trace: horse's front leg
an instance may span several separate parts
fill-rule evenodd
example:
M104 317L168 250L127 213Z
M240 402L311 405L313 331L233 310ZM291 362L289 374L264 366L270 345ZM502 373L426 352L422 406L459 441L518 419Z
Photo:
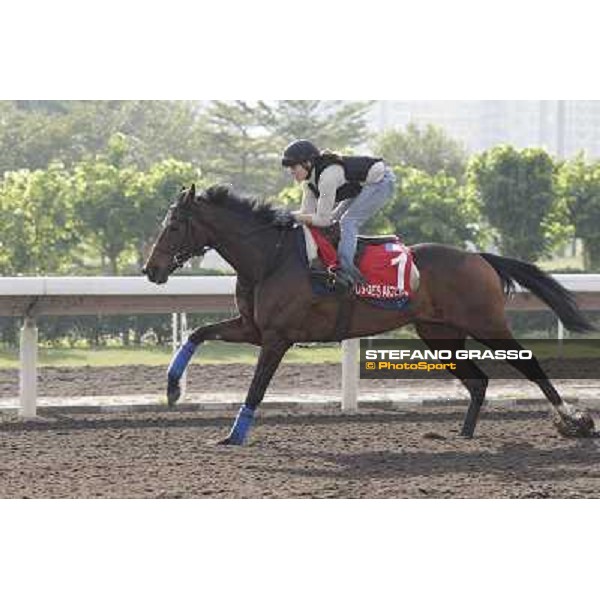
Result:
M245 441L254 418L254 413L264 396L267 388L283 357L291 345L289 341L278 338L274 339L266 339L263 335L263 342L254 374L244 405L240 409L231 430L228 435L220 444L229 445L243 445Z
M200 344L206 340L220 340L228 342L242 342L256 344L260 343L259 333L253 325L241 317L220 322L195 329L189 336L187 341L181 346L173 357L167 371L167 399L170 407L174 406L181 394L180 380L190 360Z

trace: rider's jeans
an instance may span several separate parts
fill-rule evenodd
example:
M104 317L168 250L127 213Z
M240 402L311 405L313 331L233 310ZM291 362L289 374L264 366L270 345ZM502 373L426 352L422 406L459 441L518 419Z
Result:
M361 226L369 220L388 200L392 196L396 179L394 174L390 167L386 167L383 178L378 182L364 185L359 195L354 198L341 202L332 213L333 220L340 220L340 241L338 247L338 255L342 267L347 269L353 267L357 243L357 236Z

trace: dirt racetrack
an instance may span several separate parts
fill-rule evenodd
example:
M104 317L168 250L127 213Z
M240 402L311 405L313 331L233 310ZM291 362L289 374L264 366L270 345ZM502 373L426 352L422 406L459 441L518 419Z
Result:
M129 366L113 367L50 367L38 369L38 395L51 397L156 395L164 398L166 379L166 366ZM307 393L313 395L320 393L336 393L340 391L342 370L340 363L299 364L290 363L279 366L266 394ZM187 390L192 394L237 393L241 402L250 384L254 370L254 364L203 364L200 359L188 366L188 379ZM409 399L413 389L418 393L424 389L431 390L429 395L455 398L468 396L464 387L451 376L444 380L421 380L367 379L360 380L360 390L366 392L406 392ZM538 388L517 374L516 378L504 380L491 379L488 392L493 393L498 386L505 388L509 385L519 395L542 397ZM0 399L19 395L19 374L17 369L0 369ZM598 399L600 388L600 379L571 380L566 390L567 395L584 393ZM515 371L506 365L506 377L515 377ZM597 366L588 376L600 377ZM561 393L565 390L559 380L555 380ZM587 363L580 366L582 372L590 368Z
M15 416L2 415L0 425L0 498L453 498L595 498L600 496L600 439L564 440L553 430L547 409L518 407L487 407L474 440L465 440L457 436L465 408L453 406L417 406L399 409L361 409L357 415L345 415L331 408L290 410L265 406L246 448L216 446L213 442L227 433L233 416L232 411L194 410L86 414L51 412L31 422L19 422Z
M157 394L164 396L166 381L166 366L128 366L95 368L87 366L82 368L52 367L39 369L38 394L42 396L61 396L146 395ZM238 392L241 402L250 384L254 370L254 364L202 364L200 359L188 367L188 388L189 393ZM314 392L340 389L341 375L341 365L332 363L316 364L282 364L278 369L267 392ZM0 397L19 396L19 375L17 369L0 369ZM361 389L399 389L403 384L394 380L374 379L361 381Z
M344 414L332 407L263 405L247 447L235 448L218 446L213 443L227 433L236 412L234 408L186 406L170 411L158 406L140 410L79 412L59 405L73 395L140 394L164 394L164 367L123 367L107 369L41 369L39 394L56 397L54 409L40 408L37 420L22 422L11 412L0 411L0 497L5 498L427 498L600 498L600 438L570 441L560 437L553 427L549 410L542 402L518 406L485 406L474 440L465 440L457 436L467 407L450 402L432 406L362 406L357 414ZM340 383L339 365L282 365L269 390L292 399L297 392L335 393ZM242 401L252 373L251 365L223 366L194 364L190 370L188 389L193 393L235 392L236 403ZM361 382L361 392L377 394L399 388L410 391L423 383L374 380ZM18 395L18 372L0 370L0 397ZM454 382L436 382L433 388L455 399L458 388ZM598 381L589 381L581 388L595 396ZM510 392L529 386L535 393L535 386L515 380ZM592 412L599 428L600 414L596 401Z

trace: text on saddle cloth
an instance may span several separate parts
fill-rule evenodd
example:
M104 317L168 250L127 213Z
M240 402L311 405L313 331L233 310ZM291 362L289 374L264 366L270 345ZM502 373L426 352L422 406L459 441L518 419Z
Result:
M360 254L358 267L368 283L356 285L355 292L359 297L379 299L394 299L413 295L418 287L418 271L413 259L411 250L401 242L397 236L393 236L384 243L367 244ZM338 263L336 250L325 236L315 227L304 227L309 265L315 257L320 258L326 268L336 268Z

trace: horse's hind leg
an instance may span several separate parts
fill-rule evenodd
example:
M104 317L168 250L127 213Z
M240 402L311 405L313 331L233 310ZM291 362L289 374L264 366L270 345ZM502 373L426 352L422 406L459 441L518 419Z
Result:
M461 360L456 362L456 369L450 371L467 389L470 395L470 402L461 432L461 436L469 438L473 437L482 404L484 400L488 382L488 378L472 360ZM464 349L466 337L465 333L450 326L426 323L418 323L416 327L417 333L432 350L451 350L453 354L457 350Z
M539 387L554 409L556 417L554 423L561 434L570 437L586 437L592 435L595 428L593 419L586 409L578 409L564 401L548 378L535 357L529 360L507 359L507 362L519 371L528 379ZM481 338L477 336L478 340L493 349L514 350L523 350L522 346L512 336L511 332L506 328L489 337Z

